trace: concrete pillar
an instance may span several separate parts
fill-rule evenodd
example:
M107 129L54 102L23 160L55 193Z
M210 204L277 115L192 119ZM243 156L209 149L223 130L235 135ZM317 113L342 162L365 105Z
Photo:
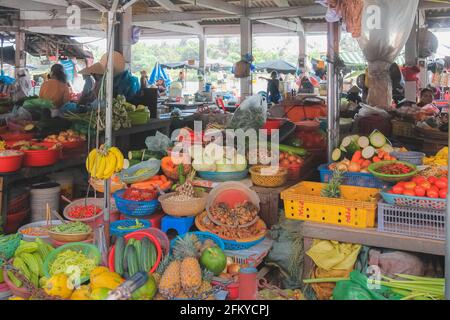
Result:
M15 34L15 75L17 79L17 74L20 69L25 68L26 64L25 42L25 33L21 31L17 31Z
M116 26L115 40L115 50L121 52L125 60L126 64L126 68L130 69L131 65L132 29L132 9L130 6L124 13L118 14L118 21L120 21L120 24Z
M252 25L251 20L247 17L241 17L240 21L241 35L240 39L241 45L241 55L243 56L248 53L252 54ZM249 77L240 79L241 101L252 94L252 78L250 75Z
M198 36L199 40L199 71L203 76L203 80L199 81L199 92L205 91L204 90L206 79L205 71L207 56L207 50L206 41L207 41L205 36L204 34Z
M338 21L334 23L327 23L327 38L328 42L327 47L327 56L328 60L327 73L327 88L328 124L327 132L328 136L328 160L332 162L331 156L333 151L337 146L339 142L339 87L338 75L335 71L335 57L339 55L339 50L340 34L339 29L340 25Z
M411 32L405 45L405 64L408 66L413 66L417 65L418 51L418 44L417 40L418 36L418 29L417 16L416 19L414 23L413 24Z

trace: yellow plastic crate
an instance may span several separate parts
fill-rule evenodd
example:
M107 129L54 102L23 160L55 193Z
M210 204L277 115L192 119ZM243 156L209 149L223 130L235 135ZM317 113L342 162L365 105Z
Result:
M280 197L284 200L284 205L286 218L291 219L301 220L360 228L364 228L375 227L377 204L380 197L379 193L380 189L351 186L341 186L341 192L342 198L337 199L321 197L320 194L325 184L313 182L302 182L282 192Z

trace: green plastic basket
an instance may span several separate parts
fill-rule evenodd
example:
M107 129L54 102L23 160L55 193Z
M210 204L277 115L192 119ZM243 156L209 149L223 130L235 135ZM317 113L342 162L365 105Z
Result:
M44 263L44 273L47 278L51 277L50 271L50 267L56 258L58 254L62 252L67 250L71 250L80 252L80 251L88 257L94 259L96 266L98 266L101 262L101 254L98 248L91 244L84 243L78 242L73 242L75 243L70 243L62 246L52 251L47 257ZM80 283L86 283L89 279L89 275L81 278Z
M414 165L410 163L401 161L380 161L382 162L373 163L368 167L368 171L374 175L377 178L383 181L392 182L397 182L410 180L413 177L418 173L417 167ZM402 164L412 169L411 173L397 175L393 175L383 174L376 171L376 170L382 166L389 164L393 164L396 163Z
M3 236L9 240L0 243L0 264L2 264L4 259L8 260L12 258L16 250L20 244L20 242L22 238L22 234L16 234L12 235Z

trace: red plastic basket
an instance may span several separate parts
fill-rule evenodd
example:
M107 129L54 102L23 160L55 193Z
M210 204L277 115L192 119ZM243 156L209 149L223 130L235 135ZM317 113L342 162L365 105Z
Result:
M266 129L268 132L268 134L271 134L271 131L280 128L282 123L282 120L276 119L268 119L262 129Z
M11 132L6 132L8 133L3 133L0 135L3 140L10 142L26 140L32 140L35 134L31 133Z
M162 257L162 251L160 243L155 236L153 236L150 232L144 231L138 231L129 234L124 237L126 241L132 238L133 238L137 240L141 240L145 237L149 238L151 242L152 241L156 248L157 252L157 257L155 265L153 266L151 270L149 270L149 273L154 273L159 265L160 262ZM115 245L111 248L108 259L108 264L110 271L115 272L114 262L115 246Z
M6 234L11 234L17 232L17 231L23 224L28 215L30 210L26 209L15 213L9 214L6 217L6 223L4 229L4 230Z
M19 297L26 299L30 298L31 294L31 292L25 288L19 288L15 286L9 278L6 270L5 269L3 270L4 282L6 283L10 290L13 295Z
M41 167L53 165L58 162L61 156L61 149L48 149L46 150L25 150L24 165L26 167ZM49 147L47 145L43 144L35 144L40 146Z
M24 154L25 153L21 152L16 155L8 156L4 157L0 157L0 172L3 173L8 173L18 171L21 167L23 162L24 156Z

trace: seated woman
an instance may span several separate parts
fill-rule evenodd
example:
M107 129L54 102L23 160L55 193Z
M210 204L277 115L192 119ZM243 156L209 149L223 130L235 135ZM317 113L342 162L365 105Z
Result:
M55 108L60 109L64 105L70 101L70 96L71 92L64 69L64 67L60 64L54 64L51 68L48 80L44 82L40 90L39 94L40 98L45 99L52 101Z

